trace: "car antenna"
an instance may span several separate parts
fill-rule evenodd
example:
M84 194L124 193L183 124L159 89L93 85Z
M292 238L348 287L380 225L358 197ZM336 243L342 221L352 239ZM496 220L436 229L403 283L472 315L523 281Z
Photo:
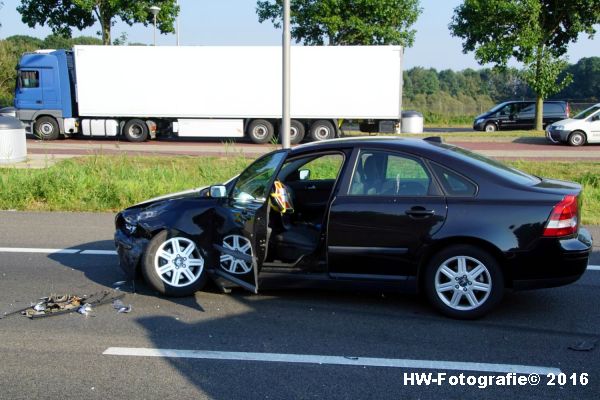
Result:
M443 141L442 137L438 136L429 136L431 137L426 137L422 139L425 141L426 141L434 143L443 143Z

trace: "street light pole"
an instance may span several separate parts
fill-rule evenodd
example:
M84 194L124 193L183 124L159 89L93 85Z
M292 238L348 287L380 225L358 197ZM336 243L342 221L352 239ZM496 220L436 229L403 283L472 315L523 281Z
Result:
M283 96L282 101L283 105L282 110L281 141L284 149L290 148L290 132L291 128L290 113L290 43L291 39L290 30L290 0L284 0L283 7L283 24L282 47L282 52L283 58L282 63L283 69L282 74L283 78L282 87Z
M179 46L180 44L179 24L179 15L181 10L180 7L176 18L176 45ZM176 3L176 4L179 8L179 0L177 0Z
M156 36L157 16L158 12L159 14L160 8L161 7L155 6L151 6L150 8L149 6L149 10L153 15L153 23L154 27L153 32L153 43L155 47L156 45Z

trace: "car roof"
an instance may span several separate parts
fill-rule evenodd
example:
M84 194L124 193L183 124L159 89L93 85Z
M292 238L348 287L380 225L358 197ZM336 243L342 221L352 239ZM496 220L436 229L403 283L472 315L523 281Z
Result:
M291 151L291 156L314 152L344 149L358 147L371 147L384 148L392 150L400 150L425 155L431 152L440 153L445 150L427 138L410 138L387 136L370 136L368 137L353 137L333 139L321 142L310 143L297 146Z

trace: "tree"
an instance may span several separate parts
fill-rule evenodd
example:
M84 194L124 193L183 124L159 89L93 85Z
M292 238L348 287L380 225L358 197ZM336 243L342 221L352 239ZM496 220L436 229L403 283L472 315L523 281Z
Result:
M174 32L174 22L179 10L175 0L61 0L57 1L45 0L21 0L21 4L17 9L22 17L22 21L32 28L38 25L47 25L52 29L53 33L67 38L71 37L73 28L80 30L93 26L96 22L100 22L102 40L103 44L107 45L111 44L111 29L117 17L131 26L135 23L141 23L146 26L153 23L153 17L149 10L150 5L160 6L160 11L157 17L157 27L161 33Z
M307 45L379 45L390 44L411 47L414 41L415 31L412 27L422 10L419 6L419 0L291 0L291 35L297 43L301 42ZM277 29L282 26L282 0L258 0L256 10L260 23L270 20Z
M573 76L573 83L562 91L556 97L587 102L596 102L600 101L600 57L581 58L577 63L568 67L567 72Z
M600 0L464 0L463 4L455 8L449 27L453 35L462 38L464 52L475 51L475 57L481 64L492 63L503 69L511 58L525 65L524 78L536 94L536 129L542 130L543 99L558 92L570 83L570 75L560 76L567 64L564 58L570 43L576 41L579 33L586 33L591 38L595 33L594 25L600 22Z

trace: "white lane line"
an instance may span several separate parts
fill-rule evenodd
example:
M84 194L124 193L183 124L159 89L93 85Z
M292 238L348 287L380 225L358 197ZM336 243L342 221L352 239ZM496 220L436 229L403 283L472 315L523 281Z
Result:
M100 250L92 249L88 250L76 249L63 249L41 248L26 248L4 247L0 247L0 253L4 252L7 253L31 253L54 254L70 254L93 255L111 255L109 256L117 255L117 252L113 250Z
M600 265L588 265L587 268L587 270L596 271L600 271Z
M111 250L84 250L79 254L86 255L116 255L118 254L117 251Z
M14 248L0 247L0 252L19 253L42 253L51 254L49 253L56 254L54 253L63 254L75 254L81 251L80 249L62 249L40 248Z
M510 364L502 364L467 362L423 360L380 358L313 355L269 353L234 352L195 350L185 350L142 348L110 347L103 352L104 355L149 357L182 358L221 360L250 361L319 364L357 366L367 366L397 368L470 371L501 373L536 374L545 375L551 373L558 374L562 372L559 368Z

